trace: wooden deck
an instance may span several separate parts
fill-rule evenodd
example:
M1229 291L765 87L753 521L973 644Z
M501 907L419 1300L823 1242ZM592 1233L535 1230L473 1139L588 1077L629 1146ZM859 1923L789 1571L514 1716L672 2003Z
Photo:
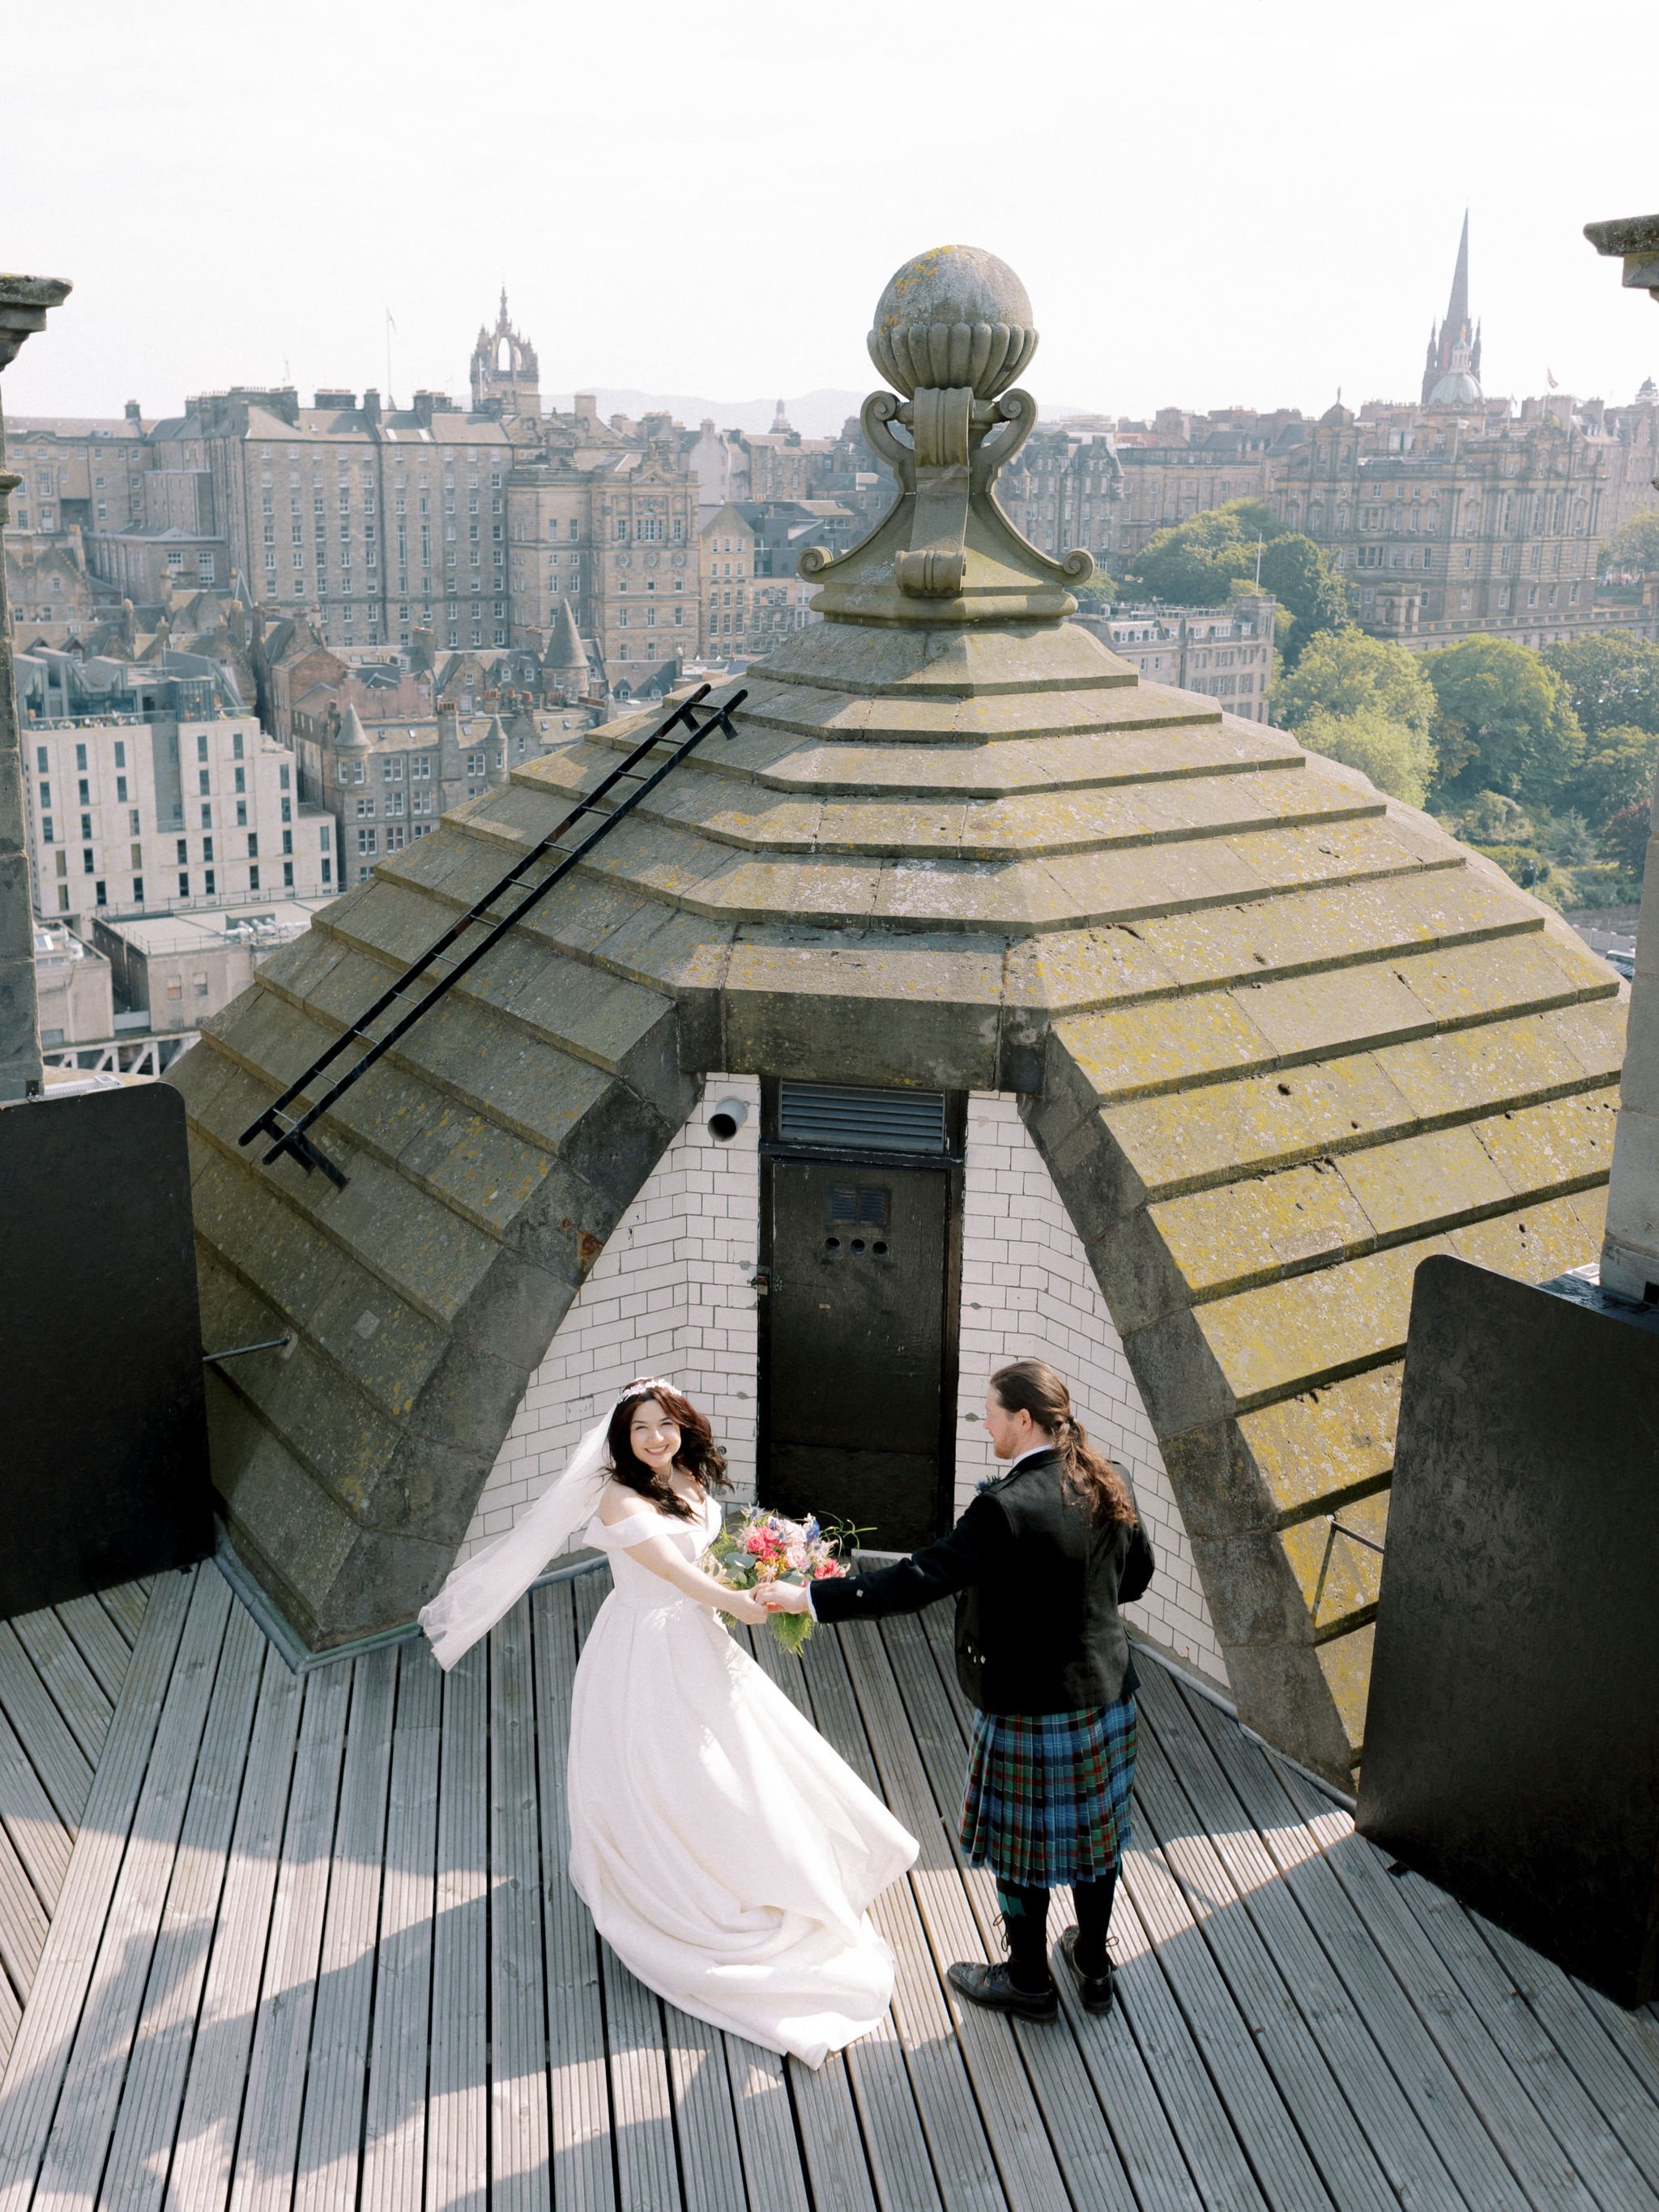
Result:
M1620 2012L1413 1876L1394 1876L1331 1800L1163 1668L1146 1668L1136 1832L1114 1924L1121 2001L1113 2018L1019 2027L955 2005L942 1965L987 1954L995 1904L987 1877L961 1869L952 1844L966 1723L938 1617L818 1632L799 1666L760 1643L762 1662L923 1840L917 1869L877 1907L900 1968L890 2021L816 2075L693 2021L639 1986L598 1941L564 1877L563 1747L579 1641L606 1585L602 1571L538 1591L446 1680L414 1644L294 1677L210 1565L154 1584L124 1674L106 1638L101 1737L76 1739L90 1781L79 1808L51 1802L71 1847L65 1870L38 1876L21 1839L42 1817L21 1743L0 1777L0 1820L37 1901L41 1937L0 2095L0 2209L434 2212L450 2207L641 2212L989 2212L1065 2208L1466 2208L1659 2212L1659 2021ZM65 1729L85 1680L42 1646L27 1656Z
M31 1990L98 1762L127 1675L149 1584L146 1580L0 1623L0 2066L10 2053L24 2004Z

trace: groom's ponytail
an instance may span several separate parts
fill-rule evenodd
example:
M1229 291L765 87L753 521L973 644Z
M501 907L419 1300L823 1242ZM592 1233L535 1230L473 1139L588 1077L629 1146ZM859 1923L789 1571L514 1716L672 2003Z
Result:
M1052 1439L1062 1459L1062 1488L1068 1496L1089 1506L1096 1516L1133 1525L1138 1517L1126 1483L1111 1462L1089 1445L1084 1429L1074 1417L1068 1388L1054 1367L1038 1359L1021 1359L994 1372L989 1382L1003 1406L1011 1413L1024 1410Z

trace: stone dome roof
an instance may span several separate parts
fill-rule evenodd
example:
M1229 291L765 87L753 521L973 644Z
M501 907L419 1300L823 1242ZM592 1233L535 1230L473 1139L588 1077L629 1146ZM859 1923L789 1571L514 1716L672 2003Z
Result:
M319 1127L352 1176L343 1194L286 1159L264 1170L236 1138L289 1079L636 743L651 718L632 714L523 764L320 914L171 1071L192 1117L204 1337L232 1343L296 1328L293 1357L211 1372L216 1474L236 1546L313 1646L405 1621L447 1571L520 1397L585 1272L696 1097L699 1071L1015 1094L1088 1254L1159 1441L1243 1712L1272 1740L1335 1775L1358 1753L1378 1560L1329 1518L1381 1540L1413 1271L1425 1254L1449 1251L1536 1280L1595 1256L1622 1035L1617 981L1562 921L1423 816L1216 699L1145 682L1066 613L1085 554L1056 562L1020 538L994 502L994 477L1036 419L1028 394L921 386L866 403L901 487L892 511L846 556L806 556L821 620L748 671L734 738L708 741Z
M1426 404L1431 407L1462 407L1480 405L1482 399L1480 386L1472 374L1467 369L1449 371L1437 381L1431 392Z

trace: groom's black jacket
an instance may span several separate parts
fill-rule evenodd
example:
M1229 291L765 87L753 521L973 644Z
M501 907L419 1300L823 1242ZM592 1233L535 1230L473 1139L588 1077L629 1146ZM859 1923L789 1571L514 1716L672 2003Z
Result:
M1132 1656L1118 1607L1143 1595L1154 1572L1153 1553L1142 1526L1098 1519L1062 1494L1060 1455L1047 1449L1024 1459L1005 1479L980 1491L949 1534L889 1567L812 1585L816 1618L829 1622L918 1611L948 1593L957 1593L956 1646L958 1677L963 1692L981 1711L1001 1714L1068 1711L1113 1702L1136 1686Z

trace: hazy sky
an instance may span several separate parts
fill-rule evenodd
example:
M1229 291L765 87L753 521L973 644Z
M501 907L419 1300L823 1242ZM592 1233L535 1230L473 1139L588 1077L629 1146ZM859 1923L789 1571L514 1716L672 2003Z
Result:
M1158 405L1300 404L1416 395L1429 320L1442 312L1466 202L1488 392L1562 387L1622 401L1659 362L1659 310L1583 240L1583 222L1659 207L1654 0L1606 0L1584 14L1536 0L1462 11L1421 0L1378 9L1294 0L1070 8L741 0L574 7L510 0L297 0L271 8L204 1L58 0L9 45L11 78L0 140L0 255L12 270L71 278L76 290L3 380L9 412L174 412L187 392L258 381L386 386L386 310L393 316L392 387L464 389L471 339L506 281L514 318L539 348L544 392L620 385L731 398L873 382L862 338L891 269L921 248L959 240L1002 254L1026 281L1043 343L1024 380L1041 400L1134 414Z

